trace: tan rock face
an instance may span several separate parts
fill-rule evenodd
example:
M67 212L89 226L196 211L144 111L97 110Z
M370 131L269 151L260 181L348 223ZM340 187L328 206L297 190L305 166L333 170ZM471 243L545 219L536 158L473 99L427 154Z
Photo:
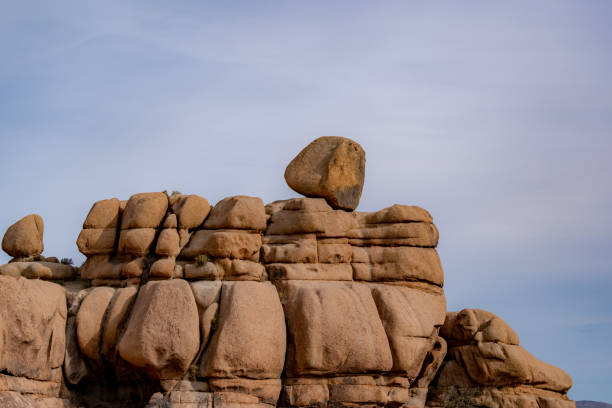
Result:
M44 226L42 218L36 214L32 214L24 217L9 227L5 233L2 242L2 249L8 254L14 257L26 257L40 254L44 251L43 238Z
M87 256L103 254L109 254L113 252L115 246L117 231L115 228L108 228L106 229L83 229L79 235L77 241L77 246L80 252Z
M51 262L11 262L11 263L0 266L0 275L12 276L15 277L22 276L31 279L62 280L66 279L67 280L75 278L77 273L77 269L69 265Z
M0 276L0 340L0 370L15 376L21 376L41 380L49 380L54 378L55 373L62 365L64 357L65 343L65 328L67 315L65 291L61 286L49 282L4 276Z
M156 261L152 264L150 268L149 275L152 277L172 278L174 276L175 266L175 258L164 258Z
M121 226L121 230L136 228L157 228L165 216L168 206L168 199L165 193L141 193L133 195L128 201L122 215Z
M374 247L353 247L352 263L355 280L376 281L421 280L441 286L445 280L440 260L436 250L432 248L406 247Z
M137 286L131 286L125 288L117 289L109 303L105 317L104 332L101 342L101 354L107 358L112 359L112 353L114 350L120 333L120 329L125 320L128 316L138 291Z
M260 198L245 196L234 196L225 198L215 205L205 223L203 228L212 229L241 229L261 231L266 228L266 216L263 202Z
M459 312L447 312L445 323L440 332L447 338L449 346L447 356L430 389L428 405L436 407L443 406L449 398L461 398L476 406L486 399L501 407L528 406L542 406L569 407L573 404L568 399L566 394L572 385L571 377L561 369L540 361L519 345L518 335L501 318L492 313L477 309L465 309ZM457 387L461 387L457 396Z
M441 330L441 335L448 340L449 345L462 344L472 341L497 342L513 345L519 345L519 338L515 331L504 321L498 316L490 312L479 309L465 309L459 312L449 312L446 316L446 320Z
M445 294L408 287L379 284L369 284L370 288L389 341L393 358L393 370L405 372L408 377L414 378L418 376L426 356L432 348L437 332L436 328L442 325L445 317L446 305Z
M292 189L299 193L309 197L324 197L332 207L340 209L353 210L357 207L361 196L365 173L365 153L359 144L347 138L328 136L316 139L301 151L288 165L285 172L285 180Z
M180 251L180 239L179 234L176 229L168 228L162 230L158 238L155 252L159 255L176 257Z
M167 281L152 281L146 284L140 291L137 298L125 332L118 345L118 350L121 357L134 366L142 369L153 378L171 379L180 377L185 372L196 355L200 343L199 320L197 306L191 288L186 281L178 279Z
M80 268L81 278L84 279L118 279L121 275L122 263L112 259L107 255L100 255L96 256L90 256Z
M111 228L115 229L118 225L120 210L120 201L116 198L112 198L95 202L83 223L83 229L107 229Z
M182 229L191 229L199 227L204 221L210 212L211 206L205 198L195 195L181 195L172 199L172 209L178 220L178 226Z
M371 371L390 371L393 365L392 355L383 325L380 319L370 291L366 285L357 283L324 282L316 281L310 282L289 280L277 283L283 302L289 333L290 343L288 349L287 371L293 376L353 373L361 373Z
M217 314L222 283L219 281L198 281L190 284L197 305L200 318L200 322L201 344L206 344L212 329L212 321L216 318Z
M262 244L261 234L257 233L253 233L237 230L201 230L194 233L186 247L181 251L181 256L185 258L193 258L201 254L205 254L214 257L241 259L245 259L255 261L259 261L259 251Z
M249 282L224 282L221 292L221 301L219 311L219 328L213 335L211 343L202 359L200 375L207 377L232 378L238 376L256 379L280 378L285 359L286 342L285 321L281 304L275 287L269 283Z
M395 204L391 206L376 212L363 214L363 222L366 224L401 223L408 222L419 222L432 223L433 219L430 213L426 210L417 206L412 206Z
M271 218L266 233L270 235L279 235L308 234L315 233L320 236L335 237L342 237L347 236L347 231L357 228L356 218L351 214L341 210L322 212L315 212L287 210L284 209L275 213Z
M155 238L156 230L152 228L140 228L136 229L121 230L118 247L118 253L123 255L144 256L148 253Z
M107 287L99 287L92 290L83 301L76 316L77 336L80 351L86 356L92 360L97 361L101 360L99 354L103 323L106 310L115 292L114 289Z

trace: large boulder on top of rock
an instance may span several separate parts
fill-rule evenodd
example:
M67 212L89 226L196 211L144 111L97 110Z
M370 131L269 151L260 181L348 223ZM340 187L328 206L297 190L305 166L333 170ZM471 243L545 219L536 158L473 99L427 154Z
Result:
M60 285L39 280L31 280L19 277L0 276L0 371L11 375L46 381L54 378L64 359L65 343L65 330L67 315L65 291Z
M121 338L117 348L121 357L134 366L140 368L153 378L166 379L171 379L180 377L187 371L198 350L200 341L199 320L196 302L189 284L183 280L177 279L166 281L151 281L142 287L137 297L125 332Z
M40 255L44 250L43 239L44 225L42 217L37 214L31 214L24 217L9 227L4 236L2 242L2 249L8 254L14 257L26 257L36 255Z
M362 191L365 173L365 152L359 144L347 138L334 136L325 136L315 140L303 149L288 165L285 172L285 180L292 189L299 193L309 197L324 197L330 205L337 209L353 210L358 206Z

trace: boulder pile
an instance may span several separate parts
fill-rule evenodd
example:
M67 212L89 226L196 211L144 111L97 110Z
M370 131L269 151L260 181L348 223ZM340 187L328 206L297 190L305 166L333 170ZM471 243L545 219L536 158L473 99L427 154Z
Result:
M459 312L448 312L440 334L446 339L448 346L447 355L434 383L430 389L428 406L433 407L447 407L455 401L461 401L469 406L522 407L548 407L569 408L575 406L574 402L567 399L566 394L572 385L571 377L562 370L539 360L519 345L519 338L509 325L493 313L477 309L465 309Z
M204 197L177 193L139 193L124 201L114 198L95 202L85 220L76 245L87 259L79 269L42 257L42 219L32 214L9 228L3 240L3 249L15 258L0 270L0 405L23 407L204 407L209 408L336 407L459 407L464 402L500 407L572 407L566 396L572 380L561 370L538 361L518 345L518 337L499 317L478 309L446 314L443 269L436 249L439 235L430 214L422 208L397 204L376 212L356 212L364 182L365 154L356 142L340 137L323 137L312 142L288 165L285 177L290 186L307 197L276 201L266 205L258 197L230 196L211 206Z

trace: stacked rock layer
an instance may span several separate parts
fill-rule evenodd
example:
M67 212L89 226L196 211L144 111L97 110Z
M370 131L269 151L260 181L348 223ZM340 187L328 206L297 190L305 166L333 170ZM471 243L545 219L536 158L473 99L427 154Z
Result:
M33 292L23 310L32 310L33 318L46 321L31 327L40 339L38 343L19 342L20 351L9 354L32 355L39 362L28 368L34 375L12 368L10 359L0 359L1 368L22 381L46 381L46 389L31 393L38 398L142 406L147 402L152 406L194 406L231 405L318 406L337 405L424 406L428 386L444 356L444 342L437 334L446 314L442 269L435 248L439 236L430 216L423 208L396 205L375 213L360 213L334 209L322 198L302 198L275 202L266 206L258 198L243 196L227 197L212 208L204 198L193 195L142 193L127 200L109 199L96 202L87 216L76 245L88 257L73 280L41 276L57 283L4 276L3 290L19 285L13 292ZM44 314L37 312L35 293L44 289L56 293L55 306L46 306ZM9 323L18 315L15 303L8 302L2 307ZM18 392L24 388L12 383L5 390ZM60 355L40 354L50 348L59 350Z

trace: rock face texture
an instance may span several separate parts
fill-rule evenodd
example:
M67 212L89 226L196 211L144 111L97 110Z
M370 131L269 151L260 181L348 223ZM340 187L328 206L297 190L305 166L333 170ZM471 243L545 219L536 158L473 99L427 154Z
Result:
M361 196L365 173L365 152L359 144L349 139L341 137L328 136L318 138L301 151L288 165L285 172L285 179L291 188L297 192L309 197L324 197L332 207L339 209L354 210L357 206Z
M2 249L8 254L16 258L33 256L42 254L44 248L43 241L44 224L42 218L36 214L32 214L26 216L15 223L8 228L2 240Z
M537 359L520 346L518 336L501 318L487 311L475 309L465 309L459 312L448 312L441 333L448 343L447 355L430 390L428 406L433 407L446 407L459 400L468 406L523 407L575 407L574 401L569 401L566 394L573 384L570 376L562 370Z
M373 213L355 212L363 186L365 158L362 148L350 139L327 137L316 140L299 154L287 168L286 178L291 187L308 196L265 204L257 197L235 196L225 198L212 207L203 196L162 193L137 193L124 202L114 198L94 202L77 239L77 248L88 258L78 269L55 258L42 258L42 220L30 215L8 230L2 245L15 259L0 268L0 405L22 407L253 407L443 407L482 406L509 407L573 407L566 395L572 381L563 371L537 360L519 345L518 336L500 318L488 312L470 309L447 315L443 271L436 248L439 234L430 214L422 208L397 204Z

